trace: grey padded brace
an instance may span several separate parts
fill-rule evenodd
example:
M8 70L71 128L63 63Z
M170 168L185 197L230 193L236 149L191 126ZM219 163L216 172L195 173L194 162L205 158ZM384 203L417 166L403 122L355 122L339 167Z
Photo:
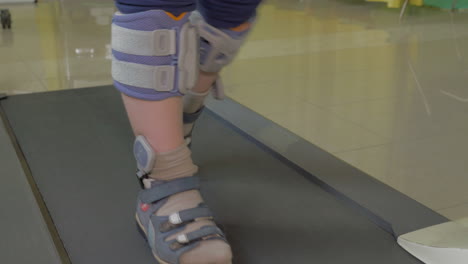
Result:
M190 18L191 22L197 27L200 37L210 43L210 51L205 55L203 60L200 64L200 69L206 72L218 72L232 61L238 52L245 39L245 37L238 39L233 38L221 30L212 26L205 22L202 16L197 12L193 12Z
M137 87L152 89L161 92L169 92L174 89L175 81L175 75L176 67L167 65L157 66L152 66L121 61L113 60L112 63L112 75L115 80L121 83Z
M200 188L200 183L198 177L193 176L191 177L187 177L174 180L158 185L150 189L146 189L141 191L139 196L142 202L146 204L150 204L161 200L177 193Z
M176 54L176 30L162 29L151 31L134 30L121 27L114 24L112 26L112 48L117 51L133 55L148 56L166 56Z
M112 76L115 81L127 85L139 88L153 89L158 92L178 92L185 94L194 87L198 78L199 58L199 38L196 29L191 23L187 22L180 29L180 33L175 30L163 29L152 31L144 31L132 30L113 25L112 44L113 49L120 52L133 55L156 56L165 56L172 55L173 59L171 63L167 65L158 65L154 66L117 60L115 57L112 61Z

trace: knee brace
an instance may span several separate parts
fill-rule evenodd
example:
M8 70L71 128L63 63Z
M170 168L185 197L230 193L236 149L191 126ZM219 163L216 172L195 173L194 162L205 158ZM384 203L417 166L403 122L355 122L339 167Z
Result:
M127 14L118 13L113 17L112 32L112 51L113 55L112 72L115 87L123 93L129 96L145 100L162 100L174 96L181 96L194 86L198 75L199 38L196 30L189 21L189 14L184 13L177 17L161 10L152 10L144 12Z
M208 24L198 12L193 12L189 19L197 29L201 39L200 48L200 70L207 72L219 72L222 68L230 63L234 59L245 40L251 28L251 26L244 30L226 29L219 29ZM254 22L254 17L246 23L251 24Z

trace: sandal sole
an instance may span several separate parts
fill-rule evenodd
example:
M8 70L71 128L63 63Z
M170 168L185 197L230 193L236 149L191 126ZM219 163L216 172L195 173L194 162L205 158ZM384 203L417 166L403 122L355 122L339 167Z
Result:
M148 242L147 236L147 232L146 231L142 225L137 215L136 216L135 215L136 219L137 228L138 232L142 235L144 239ZM171 264L169 263L164 261L159 258L155 253L152 248L150 248L152 253L154 257L158 262L160 264Z

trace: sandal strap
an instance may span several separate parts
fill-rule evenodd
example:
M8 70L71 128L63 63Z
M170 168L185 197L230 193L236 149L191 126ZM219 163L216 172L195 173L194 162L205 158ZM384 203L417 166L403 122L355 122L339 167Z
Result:
M188 243L199 240L208 236L211 236L218 235L222 237L224 237L224 235L222 231L216 226L205 226L197 230L192 232L184 235L187 238L188 242Z
M214 226L205 226L197 230L186 234L182 234L178 236L177 237L176 239L169 241L169 242L171 249L176 250L182 248L191 244L202 240L205 238L212 236L216 236L216 237L221 239L225 239L223 233L218 227Z
M202 206L198 207L184 210L170 216L169 217L169 221L174 224L178 224L186 222L192 221L199 218L206 218L213 217L213 214L209 208L205 206ZM177 221L172 221L175 220Z
M183 123L185 124L189 124L193 123L199 118L203 111L205 107L206 106L202 106L199 110L194 113L183 113Z
M194 189L200 189L200 182L198 177L192 176L190 177L186 177L166 182L155 186L149 189L142 190L140 194L140 199L143 203L148 204L154 203L166 198L175 194Z
M188 209L172 214L168 217L168 221L162 223L159 228L161 232L167 232L179 227L190 222L192 222L200 218L213 218L213 214L208 207L203 205L195 208Z

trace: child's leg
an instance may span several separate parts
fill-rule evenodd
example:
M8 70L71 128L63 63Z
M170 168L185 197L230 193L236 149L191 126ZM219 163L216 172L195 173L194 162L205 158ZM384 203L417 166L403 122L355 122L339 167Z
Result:
M182 114L181 99L180 97L174 97L161 101L146 101L127 96L123 94L123 100L135 135L144 135L156 153L161 153L173 150L182 145L184 142L182 135L182 125L181 118Z
M250 31L255 15L257 7L262 0L241 0L237 1L219 0L200 0L198 9L202 16L192 15L191 19L197 26L201 35L201 68L198 82L196 86L184 96L184 136L190 138L194 123L202 110L204 101L210 90L218 78L219 71L233 60L243 42Z
M191 2L178 0L162 1L141 1L141 5L136 5L136 1L123 0L118 2L119 9L126 14L116 14L113 20L112 41L114 61L112 71L115 85L123 94L123 100L136 137L134 151L138 166L145 188L138 196L137 213L137 221L146 235L153 252L160 263L179 264L231 264L232 253L222 233L212 220L212 214L204 204L199 192L199 184L194 174L198 171L191 158L191 152L184 143L182 128L182 95L194 86L198 72L197 64L198 38L188 20L190 9L177 12L174 3ZM162 8L154 11L150 5L147 12L139 9L146 2L160 3L155 8ZM175 13L164 12L164 2L172 3L167 8ZM126 13L125 1L134 5L129 7L130 13Z

